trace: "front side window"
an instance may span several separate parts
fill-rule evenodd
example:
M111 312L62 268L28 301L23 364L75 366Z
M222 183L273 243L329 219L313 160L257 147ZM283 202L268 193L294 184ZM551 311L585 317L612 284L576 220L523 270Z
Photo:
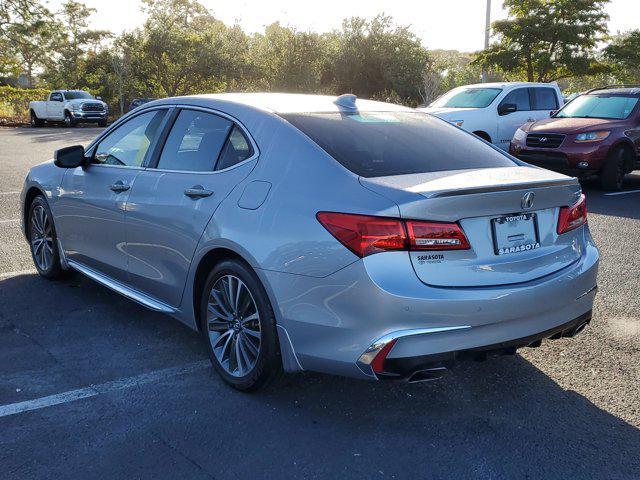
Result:
M484 108L490 105L502 90L499 88L456 88L445 94L433 102L429 107L444 108Z
M627 119L640 100L639 96L609 95L581 95L563 107L555 116L558 118L592 118L615 119Z
M126 122L107 135L97 146L93 160L98 164L137 167L142 166L149 152L149 147L153 144L159 133L166 110L156 110L139 115Z
M555 90L551 88L532 88L534 100L535 110L554 110L558 108L557 100Z
M234 123L229 120L214 114L191 110L182 110L179 114L168 137L159 160L158 169L200 172L212 172Z
M517 111L527 111L531 110L530 100L529 95L529 90L526 88L520 88L515 90L514 90L507 94L500 104L502 105L509 104L515 104L517 108Z
M363 112L354 114L336 113L284 114L280 115L304 133L346 168L358 175L365 177L374 177L481 168L509 167L517 165L510 158L472 135L446 122L421 112Z

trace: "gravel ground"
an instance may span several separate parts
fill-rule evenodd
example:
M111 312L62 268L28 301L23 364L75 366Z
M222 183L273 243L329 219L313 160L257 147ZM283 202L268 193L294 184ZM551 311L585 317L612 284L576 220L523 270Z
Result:
M0 412L15 403L70 392L65 403L0 417L0 463L3 478L336 478L639 479L640 471L640 257L633 246L640 235L640 192L609 196L586 183L591 228L602 255L598 294L592 325L576 338L544 343L540 349L521 350L519 355L460 366L439 382L420 384L379 384L308 373L289 376L262 394L245 395L226 388L210 369L199 335L168 317L148 311L78 275L62 282L47 282L34 275L27 247L19 232L18 193L28 168L49 158L55 148L76 143L88 143L100 130L93 128L1 128L0 133ZM627 190L640 189L640 174L629 176Z

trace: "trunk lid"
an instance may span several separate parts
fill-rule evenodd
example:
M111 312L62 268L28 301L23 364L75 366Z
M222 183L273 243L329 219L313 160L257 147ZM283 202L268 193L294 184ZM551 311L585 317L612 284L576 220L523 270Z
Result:
M560 235L556 232L560 207L573 205L579 198L581 190L576 179L535 167L516 166L512 167L463 170L359 179L362 185L394 201L399 207L401 218L441 222L459 222L471 246L469 250L411 251L410 256L416 275L426 284L442 287L470 287L507 285L531 281L553 273L577 261L582 253L583 243L581 239L583 228ZM533 204L528 208L524 196L533 193Z

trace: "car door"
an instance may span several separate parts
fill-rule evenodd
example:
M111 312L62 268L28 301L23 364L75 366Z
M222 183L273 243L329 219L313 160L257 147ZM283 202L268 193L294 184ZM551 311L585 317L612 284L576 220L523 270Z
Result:
M129 257L129 281L134 288L172 307L179 306L194 252L203 233L217 208L239 182L249 174L257 157L257 148L244 128L226 115L204 110L185 108L179 111L162 149L157 155L156 166L143 171L137 179L130 195L126 221L126 250Z
M136 178L142 171L151 149L160 131L167 109L157 109L136 115L108 132L88 153L88 165L67 171L62 181L60 198L56 205L58 234L67 259L95 270L115 280L127 281L127 259L124 251L125 235L124 219L130 190Z
M531 108L531 117L536 121L548 118L550 117L552 111L556 111L560 107L555 89L550 87L537 86L529 88L530 94Z
M49 99L46 103L46 109L47 119L54 120L60 120L64 119L64 98L62 92L51 92Z
M519 87L509 92L500 102L498 106L498 137L496 145L501 148L508 151L510 143L516 130L525 123L535 120L532 115L529 89L525 87ZM516 111L508 113L501 113L501 107L507 104L512 104L516 106Z

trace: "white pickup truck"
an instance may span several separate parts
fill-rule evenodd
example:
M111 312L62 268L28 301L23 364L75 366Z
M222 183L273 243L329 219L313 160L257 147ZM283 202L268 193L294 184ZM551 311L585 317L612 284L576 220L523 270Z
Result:
M108 107L106 103L87 92L78 90L55 90L50 93L48 99L44 101L33 101L29 103L30 117L31 125L35 127L40 127L46 122L63 122L67 127L72 127L82 122L96 123L102 127L106 126L108 114Z
M421 110L434 115L475 134L501 148L508 151L510 143L517 129L524 124L550 117L551 112L560 108L564 103L561 92L556 83L505 82L501 83L489 83L469 85L452 89Z

